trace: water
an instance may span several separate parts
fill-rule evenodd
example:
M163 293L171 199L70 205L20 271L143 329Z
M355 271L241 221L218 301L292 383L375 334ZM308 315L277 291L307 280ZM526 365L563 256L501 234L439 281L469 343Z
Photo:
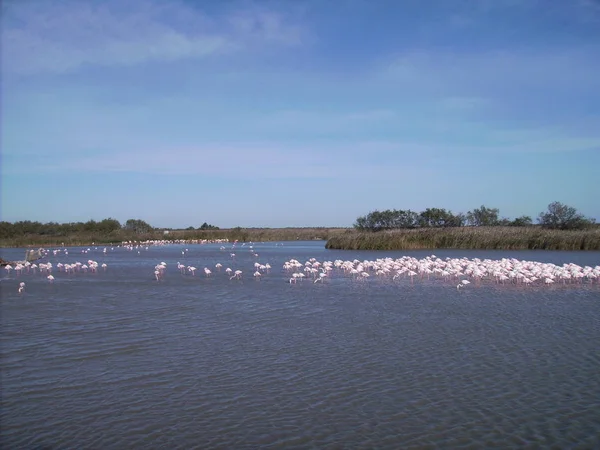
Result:
M481 448L488 447L599 448L600 436L600 284L533 286L471 285L458 292L453 281L433 280L393 282L372 277L362 283L334 274L322 284L306 280L292 285L281 268L286 259L359 260L408 255L423 257L433 252L350 252L325 250L322 242L254 244L258 259L245 247L222 251L221 244L154 247L139 252L116 248L104 255L101 247L83 255L80 248L48 258L53 264L92 260L108 264L107 272L66 274L54 270L54 284L40 274L8 275L2 270L1 337L2 376L1 447L6 449L303 448ZM509 257L557 263L600 264L600 253L441 251L436 256ZM255 261L274 267L258 281L252 278ZM163 260L169 265L164 281L154 280L154 266ZM177 273L176 261L199 268L195 277ZM242 281L230 280L223 271L227 267L244 270ZM22 259L23 250L2 250L4 259ZM27 282L24 296L17 293L19 280ZM214 271L210 279L203 275L204 266ZM214 267L217 262L224 264L220 273Z

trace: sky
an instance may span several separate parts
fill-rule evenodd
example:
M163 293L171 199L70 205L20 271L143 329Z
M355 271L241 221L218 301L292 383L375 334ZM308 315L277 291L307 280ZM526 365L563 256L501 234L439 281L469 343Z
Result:
M2 4L1 55L1 219L70 222L105 219L142 219L156 227L184 228L208 223L221 227L345 227L372 210L444 208L463 213L483 205L499 209L501 217L537 216L556 200L600 221L600 0L281 0L277 1L107 0L4 0Z

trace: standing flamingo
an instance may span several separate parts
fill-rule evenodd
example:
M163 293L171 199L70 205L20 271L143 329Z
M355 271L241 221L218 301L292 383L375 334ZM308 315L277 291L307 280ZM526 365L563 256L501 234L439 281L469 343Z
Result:
M469 282L471 281L469 281L465 279L466 280L462 280L457 286L457 290L459 290L461 287L466 286L471 283Z
M240 270L236 270L234 273L234 275L230 277L230 279L237 278L237 279L241 279L242 271Z
M323 283L324 278L328 275L327 274L326 272L321 272L320 274L319 272L318 279L317 277L314 281L314 283L318 283L316 282L321 281Z

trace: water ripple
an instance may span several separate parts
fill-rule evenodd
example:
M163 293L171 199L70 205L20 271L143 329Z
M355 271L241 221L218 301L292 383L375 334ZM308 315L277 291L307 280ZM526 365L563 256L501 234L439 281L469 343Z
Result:
M398 286L377 282L357 284L334 278L327 283L290 285L280 272L264 279L236 281L175 276L158 284L144 273L156 260L178 261L181 249L150 249L147 256L110 255L110 263L120 268L94 277L72 276L51 287L41 279L29 281L27 295L22 298L2 287L2 333L0 337L2 396L0 443L1 448L111 449L212 448L448 448L519 447L594 448L600 447L600 351L600 295L595 288L528 290L490 285L460 292L437 282ZM304 243L284 248L255 244L261 256L275 268L288 259L319 256L335 259L337 253ZM192 249L206 267L224 259L217 249Z

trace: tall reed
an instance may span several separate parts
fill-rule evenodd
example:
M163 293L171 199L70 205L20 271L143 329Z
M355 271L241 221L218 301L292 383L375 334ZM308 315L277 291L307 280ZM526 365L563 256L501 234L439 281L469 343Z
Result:
M326 244L326 248L331 249L358 250L398 250L421 249L473 249L506 250L529 249L560 250L600 250L600 229L578 230L551 230L538 227L457 227L455 228L428 228L404 230L394 230L378 232L358 232L353 230L331 237Z

